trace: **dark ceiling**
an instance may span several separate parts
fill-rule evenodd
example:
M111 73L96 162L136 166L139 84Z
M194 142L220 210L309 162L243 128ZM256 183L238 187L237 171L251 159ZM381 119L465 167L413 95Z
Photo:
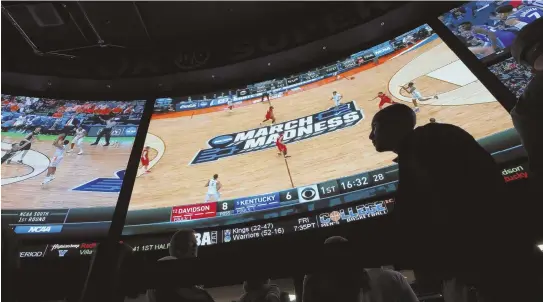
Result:
M434 15L448 5L431 5L427 2L414 3L406 2L268 2L264 1L244 2L163 2L159 1L139 2L82 2L78 1L52 2L24 2L2 2L2 87L22 86L26 89L42 91L45 82L58 88L62 79L79 79L86 81L80 90L96 90L95 81L119 81L125 79L152 79L152 87L160 86L162 91L175 90L175 75L187 75L198 71L213 70L215 81L227 82L242 73L248 73L255 79L277 72L287 72L287 68L301 68L312 55L287 59L281 58L282 54L345 32L386 16L395 11L400 13L391 21L396 29L403 23L420 25L421 20ZM250 62L262 58L266 58L275 65L259 74L254 70L240 69L221 73L218 67L230 67L242 62ZM358 33L359 45L366 45L370 40L385 39L395 30L382 28L377 31L368 25L364 38ZM319 59L336 57L349 50L341 48L343 43L334 46L329 44L327 54L319 54ZM212 76L195 73L193 79L200 77L208 79ZM205 89L205 84L197 89Z
M44 74L100 78L160 75L183 70L192 70L229 64L257 56L276 52L321 38L347 29L360 23L383 14L388 10L402 6L406 2L398 2L357 4L353 2L162 2L79 2L3 2L2 39L7 64L3 70ZM157 58L153 68L144 72L128 72L113 74L88 71L77 75L62 68L64 64L75 64L82 70L100 63L113 61L128 57L137 60L152 53L160 53L163 60L176 55L181 50L189 53L195 51L194 59L187 59L181 68L172 65L172 60L166 63ZM262 44L261 49L248 51L246 45L251 43ZM58 70L48 68L47 62L55 63ZM233 45L238 48L238 53L226 50Z

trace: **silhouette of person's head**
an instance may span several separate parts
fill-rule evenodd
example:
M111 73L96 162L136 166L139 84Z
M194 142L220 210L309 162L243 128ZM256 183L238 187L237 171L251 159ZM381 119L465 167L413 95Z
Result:
M412 109L408 106L403 104L393 104L377 112L372 121L372 130L369 137L378 152L396 151L397 149L404 139L407 136L412 132L416 124L416 116Z
M323 301L329 301L333 300L340 301L357 301L362 286L361 279L362 270L359 271L351 267L347 267L339 265L331 265L321 285L323 288L322 295ZM326 239L324 243L325 247L325 257L331 260L334 259L342 259L346 261L350 261L355 259L353 252L350 247L349 242L346 238L339 236L333 236Z
M197 256L198 249L196 237L194 231L190 229L181 229L176 232L171 238L169 250L170 256L174 257L178 259L189 258L196 258Z
M252 278L250 279L245 281L243 286L246 292L260 290L264 287L270 283L270 279L266 278Z

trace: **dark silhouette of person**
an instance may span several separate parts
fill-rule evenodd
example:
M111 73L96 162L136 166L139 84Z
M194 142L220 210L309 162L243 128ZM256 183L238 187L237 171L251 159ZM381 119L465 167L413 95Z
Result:
M201 286L196 285L191 287L169 288L152 289L147 291L147 295L148 301L153 302L215 302L209 293ZM194 231L190 229L181 229L174 234L170 242L169 253L170 255L157 260L160 261L168 261L178 259L183 259L196 258L198 254L198 246Z
M418 302L418 298L408 283L403 275L396 271L378 268L372 269L366 269L362 267L335 265L331 264L330 271L313 275L306 275L304 279L302 302L323 302L327 301L358 302L393 302L397 301L408 302ZM348 242L345 238L338 236L329 237L325 242L325 246L330 248L326 253L328 259L333 262L335 258L352 263L356 263L355 259L358 258L349 247L344 245Z
M534 264L527 262L534 250L525 241L519 240L521 233L515 233L513 219L517 214L507 210L509 203L504 180L497 165L492 157L469 133L454 125L443 123L431 123L415 128L416 116L410 107L402 104L394 104L378 112L373 118L370 139L378 152L396 152L399 172L399 182L393 215L397 220L397 239L399 256L403 264L421 269L438 270L443 281L455 278L469 284L477 283L482 292L486 291L487 297L499 293L491 298L518 300L518 292L528 293L531 285L528 275L521 276L514 280L502 277L504 272L521 274L518 268ZM503 242L499 249L491 250L497 242ZM517 285L511 288L511 282Z
M243 285L244 292L240 298L238 302L281 302L281 292L278 286L270 283L270 279L259 278L256 278L245 281Z
M2 286L5 290L5 293L2 298L7 302L17 301L18 290L16 286L21 282L19 274L20 266L19 241L17 236L11 228L6 228L2 227L1 234L1 243L2 267Z
M540 18L535 21L523 27L517 36L511 48L511 53L516 62L525 66L531 69L535 76L526 87L523 94L519 98L516 105L511 112L513 123L521 138L524 147L528 155L529 159L530 171L534 179L539 183L543 183L543 118L543 104L542 100L543 96L543 51L541 50L543 46L543 18Z

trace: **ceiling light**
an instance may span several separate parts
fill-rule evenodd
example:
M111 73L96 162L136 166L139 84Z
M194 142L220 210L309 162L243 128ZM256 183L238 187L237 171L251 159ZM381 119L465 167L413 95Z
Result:
M384 22L381 22L381 26L385 25L384 24Z
M292 294L289 294L289 297L290 301L295 301L296 299L296 295Z
M322 49L325 50L326 50L326 46L323 46Z
M543 253L543 244L539 244L538 247Z
M268 66L271 66L271 63L269 61Z

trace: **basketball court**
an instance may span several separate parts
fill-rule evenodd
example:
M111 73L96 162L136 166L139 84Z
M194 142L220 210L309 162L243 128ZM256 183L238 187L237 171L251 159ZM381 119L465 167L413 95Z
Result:
M197 152L208 147L207 141L220 135L258 128L268 107L268 103L245 103L230 112L223 107L153 116L146 142L153 150L150 154L151 173L146 174L140 169L134 188L130 205L131 209L141 209L199 203L204 202L207 180L217 173L222 184L221 199L225 200L278 191L350 175L392 164L393 153L377 153L368 137L371 130L371 119L378 110L379 99L371 100L381 91L387 93L396 101L411 105L411 97L401 93L398 86L413 81L423 96L439 95L439 99L421 103L417 124L424 125L433 117L439 122L455 124L467 130L476 138L482 138L497 132L513 127L510 116L439 38L408 52L390 58L385 62L366 70L350 71L347 78L329 80L324 85L312 84L302 87L303 91L272 100L277 123L295 119L323 111L333 106L331 99L333 90L343 95L342 103L354 101L364 114L364 119L354 126L287 145L290 158L285 160L274 148L224 158L211 162L189 165ZM67 160L60 169L67 167Z
M104 139L96 146L89 146L96 138L86 138L83 144L84 154L76 155L79 150L76 145L73 153L66 153L56 172L54 180L43 186L41 184L45 177L51 158L56 150L52 143L56 136L38 135L39 141L33 141L31 149L24 158L22 164L15 162L21 158L20 153L15 156L10 164L2 164L1 174L2 178L2 209L45 209L95 207L114 207L118 199L118 193L107 192L108 186L103 186L102 191L96 186L93 191L75 190L100 178L107 183L110 179L114 182L118 182L117 172L125 170L130 154L134 138L115 138L120 143L119 147L109 146L102 146ZM11 143L17 143L23 138L21 134L7 133L2 133L2 149L8 149ZM71 141L72 136L66 138ZM6 151L2 151L3 156Z

